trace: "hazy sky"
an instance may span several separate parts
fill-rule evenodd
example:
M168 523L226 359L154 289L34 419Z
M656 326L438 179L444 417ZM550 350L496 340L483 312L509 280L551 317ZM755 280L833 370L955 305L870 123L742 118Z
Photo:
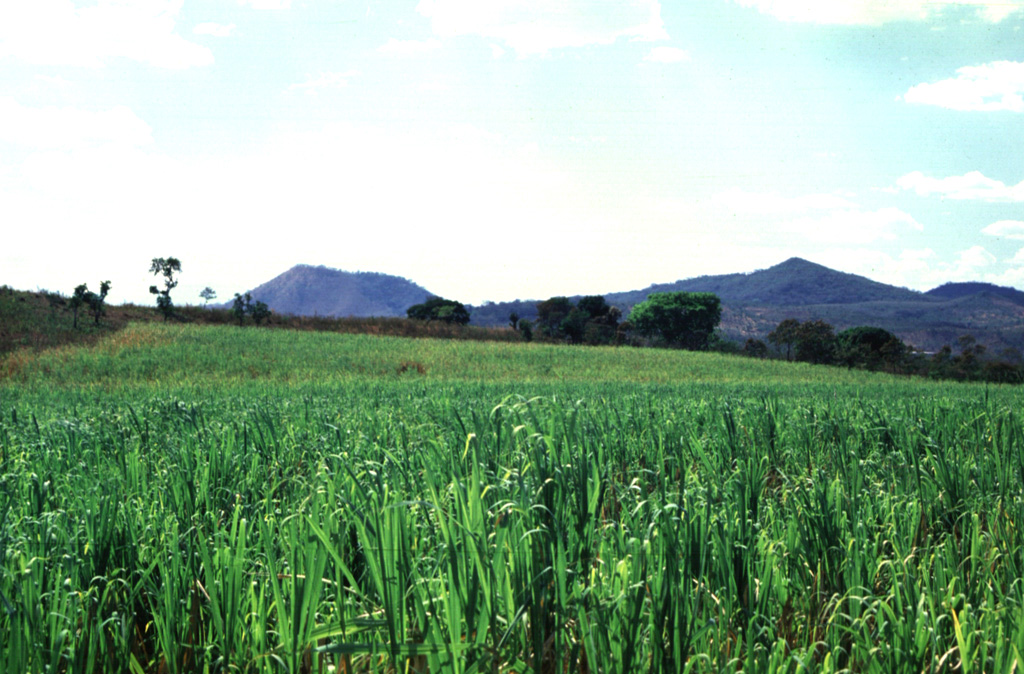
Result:
M352 0L28 0L0 2L0 284L70 292L77 283L112 280L112 300L150 303L150 258L176 255L184 266L175 301L199 303L198 290L211 285L223 301L300 263L402 275L439 294L466 302L628 290L689 277L766 268L793 255L893 284L924 290L949 280L979 280L1024 287L1024 0L940 2L925 0L421 0L369 3Z

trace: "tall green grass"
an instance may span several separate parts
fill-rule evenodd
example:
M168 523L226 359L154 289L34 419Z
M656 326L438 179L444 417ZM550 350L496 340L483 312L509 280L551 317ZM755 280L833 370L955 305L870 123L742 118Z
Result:
M785 367L685 353L441 343L147 326L89 350L45 354L21 363L0 388L0 635L0 668L21 672L555 672L829 672L1014 671L1024 648L1024 558L1019 529L1024 519L1024 431L1016 389L933 385L841 371ZM255 359L264 363L253 378L242 365ZM418 362L425 369L400 371L401 362Z

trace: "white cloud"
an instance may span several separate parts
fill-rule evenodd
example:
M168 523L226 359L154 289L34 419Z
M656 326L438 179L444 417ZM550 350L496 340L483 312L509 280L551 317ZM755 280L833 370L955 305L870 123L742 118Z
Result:
M359 75L359 71L353 70L342 72L335 72L321 73L316 76L309 76L305 82L293 84L288 87L288 90L297 90L304 91L309 94L316 94L320 89L331 88L338 88L346 86L349 80Z
M892 207L869 210L845 196L834 194L814 194L790 197L772 193L760 193L734 189L714 195L710 202L719 214L731 214L735 222L747 231L746 236L755 236L757 232L768 233L774 238L784 234L791 243L842 244L863 244L884 240L895 240L899 232L907 230L921 231L924 227L910 215L899 209Z
M85 6L71 0L32 0L0 3L0 57L11 56L33 64L99 67L112 58L127 58L160 67L177 69L210 64L214 59L209 49L187 41L175 32L175 21L184 0L136 0L129 2L106 0Z
M520 57L545 53L553 49L612 43L619 39L652 41L668 38L660 14L660 3L656 0L610 0L597 4L582 0L441 0L421 0L416 11L431 19L435 34L445 37L464 35L476 35L498 40L515 50Z
M756 8L761 12L788 22L851 25L878 25L899 21L922 21L937 17L952 7L956 9L973 9L976 15L983 20L995 23L1024 10L1024 0L1006 0L997 3L990 0L960 0L955 3L936 2L932 0L733 0L742 6Z
M999 61L977 66L958 68L956 77L932 83L924 83L911 87L902 98L907 102L934 106L961 111L1001 111L1024 112L1024 62Z
M975 273L979 270L994 264L998 259L986 250L983 246L976 245L960 252L953 268L958 271L960 276L969 275Z
M414 56L423 54L440 48L442 45L441 41L435 38L424 40L399 40L392 38L378 48L378 51L385 54L400 56Z
M205 22L196 25L193 29L193 34L208 35L218 37L227 37L233 34L236 27L234 23L225 25L212 22Z
M672 63L688 62L691 58L690 54L686 50L676 47L660 46L652 49L643 59L645 62Z
M1013 257L1008 261L1012 264L1019 265L1024 265L1024 248L1020 248Z
M922 196L938 195L943 198L955 200L975 200L993 203L1002 202L1024 202L1024 182L1009 186L1000 181L989 178L977 171L972 171L960 176L954 176L943 178L931 178L918 171L914 171L897 179L896 184L898 188L914 192Z
M1002 237L1015 240L1024 240L1024 221L1018 221L1005 220L998 221L989 225L982 230L982 233L993 236Z
M106 110L96 111L52 107L34 108L22 106L12 98L4 97L0 99L0 141L35 149L60 149L107 143L114 143L131 146L142 146L152 142L152 128L125 106L117 106Z

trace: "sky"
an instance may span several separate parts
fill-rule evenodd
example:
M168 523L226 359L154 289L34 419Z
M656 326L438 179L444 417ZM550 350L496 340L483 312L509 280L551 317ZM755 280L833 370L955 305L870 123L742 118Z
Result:
M427 0L36 0L0 3L0 285L71 293L79 283L113 282L108 301L152 304L150 261L175 256L183 264L173 301L199 304L206 285L226 301L300 263L401 275L440 295L467 303L621 291L708 274L754 271L795 256L895 285L924 290L952 281L983 281L1024 288L1024 0L939 2L930 0Z

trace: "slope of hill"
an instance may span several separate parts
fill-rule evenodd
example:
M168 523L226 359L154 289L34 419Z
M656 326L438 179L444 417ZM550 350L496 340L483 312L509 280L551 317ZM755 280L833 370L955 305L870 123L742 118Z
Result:
M824 266L798 258L792 258L767 269L746 273L696 277L670 283L654 284L643 289L605 294L606 300L627 315L632 306L643 301L653 292L712 292L719 296L726 308L739 306L796 307L885 301L908 302L934 301L922 293L877 282L857 275L836 271ZM535 300L500 303L490 303L473 309L472 318L474 325L496 325L506 323L510 312L515 310L522 318L536 317Z
M697 277L672 283L656 284L641 290L606 295L609 303L632 305L644 300L650 293L683 291L690 292L712 292L719 296L724 303L746 305L799 306L823 304L842 304L873 301L910 301L922 299L922 293L877 282L857 275L836 271L824 266L798 258L791 258L770 268L747 273Z
M969 333L994 352L1011 347L1024 350L1024 292L984 283L962 283L948 284L924 293L879 283L860 276L839 272L795 257L769 268L748 273L701 277L650 286L645 289L604 295L608 302L620 308L625 315L652 292L713 292L723 300L721 332L727 339L742 342L749 338L763 339L784 319L810 320L821 319L833 325L837 331L863 324L885 328L916 347L933 352ZM473 324L482 325L505 325L512 310L523 318L536 318L535 300L504 303L490 303L472 309Z
M255 300L263 301L275 312L295 315L335 317L353 316L364 317L404 317L409 306L422 302L431 295L426 289L404 278L381 273L363 272L347 272L322 266L313 266L300 264L250 291Z
M1024 293L1014 288L999 286L990 283L972 282L964 283L947 283L924 293L928 296L944 300L950 300L982 294L987 294L1005 299L1017 304L1024 306Z

